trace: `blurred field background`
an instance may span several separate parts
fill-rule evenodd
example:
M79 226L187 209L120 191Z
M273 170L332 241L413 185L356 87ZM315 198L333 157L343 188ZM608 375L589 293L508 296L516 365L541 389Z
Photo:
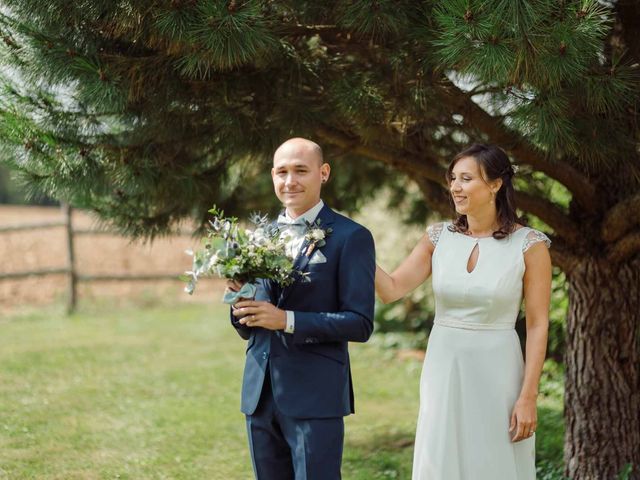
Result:
M244 343L228 324L226 309L220 304L221 282L211 281L199 286L193 298L185 294L179 281L129 282L94 282L80 285L79 309L73 316L64 315L64 275L0 282L0 334L4 344L0 352L0 479L203 479L238 480L252 478L243 418L239 410L240 383L244 358ZM418 385L422 362L421 350L406 349L396 336L377 332L369 343L351 345L357 414L347 418L343 476L346 480L410 479L413 437L418 404ZM133 243L115 236L77 236L77 268L81 273L180 273L191 264L184 250L197 244L197 240L187 237L159 239L152 244ZM540 424L537 437L539 480L562 479L562 366L550 360L546 363L540 402ZM63 228L36 232L3 233L0 239L1 271L20 271L51 266L64 266L66 258ZM386 212L383 200L370 204L357 219L373 230L380 264L389 270L410 250L424 228L403 226L398 217ZM52 220L61 215L57 207L11 207L0 207L0 225ZM77 229L95 226L89 214L76 215ZM430 286L425 284L415 295L430 302Z
M198 240L189 236L179 236L156 239L152 244L141 241L134 242L119 236L100 233L75 235L76 266L79 273L90 275L111 274L173 273L177 276L191 267L191 258L185 253L185 249L198 247ZM11 232L0 232L0 273L29 271L47 268L65 268L67 259L66 232L62 226L48 229ZM152 303L159 298L185 302L201 301L200 298L220 289L220 281L214 279L201 282L197 298L184 294L179 281L162 280L126 282L106 281L80 282L78 287L80 302L90 303L98 299L109 299L115 303L134 300L143 304ZM11 280L0 280L0 315L18 311L24 308L46 306L52 303L63 302L66 294L66 274ZM1 205L0 210L0 226L29 224L43 222L63 221L63 213L59 207L50 207L11 205ZM98 223L90 213L75 210L73 214L73 226L77 229L98 229Z

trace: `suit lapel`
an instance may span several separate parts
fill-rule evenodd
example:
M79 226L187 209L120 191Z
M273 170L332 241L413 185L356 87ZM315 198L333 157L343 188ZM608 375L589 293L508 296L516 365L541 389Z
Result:
M290 293L293 288L300 280L301 274L306 272L310 259L310 257L313 252L309 255L305 255L306 252L311 242L305 238L294 262L294 270L301 272L296 277L292 284L282 289L277 306L280 307ZM321 210L315 220L320 220L320 228L325 229L327 228L333 223L335 214L330 208L325 205ZM328 237L327 242L331 240Z

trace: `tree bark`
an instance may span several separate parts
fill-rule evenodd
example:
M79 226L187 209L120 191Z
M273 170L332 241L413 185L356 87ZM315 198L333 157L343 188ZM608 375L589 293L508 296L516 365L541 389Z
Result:
M569 286L569 312L567 320L567 348L565 354L566 371L565 392L565 473L571 480L591 480L616 479L628 463L634 465L630 479L640 480L640 258L626 264L614 264L603 259L583 258L567 275Z

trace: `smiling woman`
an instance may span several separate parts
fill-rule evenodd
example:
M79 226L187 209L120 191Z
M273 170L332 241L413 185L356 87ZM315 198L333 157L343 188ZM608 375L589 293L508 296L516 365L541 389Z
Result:
M520 225L514 208L512 178L514 172L505 153L496 146L475 144L454 157L447 171L447 178L457 214L455 221L432 224L406 260L390 276L378 267L376 274L376 291L384 302L397 300L424 282L433 273L432 283L436 307L434 326L430 334L420 385L420 405L414 453L413 480L444 478L451 480L507 478L517 480L535 479L535 443L537 390L546 348L551 279L551 263L547 248L550 242L542 233ZM524 292L526 301L527 351L525 366L514 327Z
M447 178L455 208L460 217L453 223L456 231L476 237L491 236L497 239L505 237L514 230L519 219L516 213L512 180L514 171L506 154L498 147L479 144L474 144L454 157L447 171ZM495 217L495 221L492 225L486 221ZM487 225L492 228L486 230Z

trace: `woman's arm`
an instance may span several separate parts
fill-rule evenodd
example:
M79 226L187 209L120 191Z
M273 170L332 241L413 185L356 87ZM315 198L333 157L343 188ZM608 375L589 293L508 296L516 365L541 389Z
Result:
M531 246L524 254L526 268L523 281L524 288L527 336L526 345L526 359L523 383L519 397L514 409L511 426L515 433L512 441L517 441L528 437L528 431L536 432L537 424L536 406L538 391L538 386L546 353L548 333L552 269L550 256L547 248L542 241Z
M433 252L435 247L426 233L420 240L411 253L392 274L388 274L378 266L376 267L375 282L376 293L384 303L388 303L398 300L421 284L428 278L431 273L431 261Z

